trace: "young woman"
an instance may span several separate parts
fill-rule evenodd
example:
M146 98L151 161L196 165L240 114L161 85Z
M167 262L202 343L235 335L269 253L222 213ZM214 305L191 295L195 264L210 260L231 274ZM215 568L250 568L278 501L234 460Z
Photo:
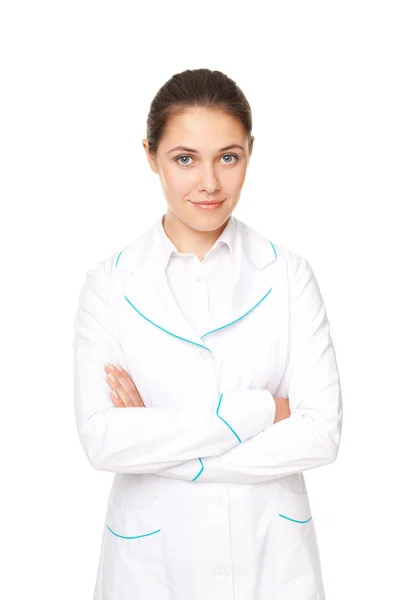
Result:
M251 108L235 82L221 72L201 69L177 73L161 87L151 105L143 144L150 167L159 177L168 208L142 235L89 269L79 297L74 339L76 423L81 444L93 468L115 473L107 505L94 600L321 600L325 598L317 539L303 471L333 462L337 458L342 426L342 397L337 365L324 303L310 261L261 235L232 215L241 193L253 147Z

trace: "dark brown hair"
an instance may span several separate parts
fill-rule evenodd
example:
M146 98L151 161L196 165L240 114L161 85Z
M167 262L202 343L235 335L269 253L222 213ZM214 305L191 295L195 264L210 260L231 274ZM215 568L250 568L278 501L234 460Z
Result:
M150 152L156 154L159 144L168 124L169 119L189 107L203 107L210 110L219 109L231 115L242 123L248 136L250 153L254 139L252 132L252 115L250 106L243 92L234 81L221 71L205 69L186 70L172 76L159 90L152 101L147 120L147 137Z

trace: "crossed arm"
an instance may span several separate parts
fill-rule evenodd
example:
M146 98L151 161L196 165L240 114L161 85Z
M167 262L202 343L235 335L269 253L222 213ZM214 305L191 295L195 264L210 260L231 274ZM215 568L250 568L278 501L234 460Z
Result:
M289 266L291 313L291 333L289 358L283 382L277 394L289 398L290 410L286 418L278 419L275 400L269 390L227 390L224 394L224 417L240 431L240 438L217 416L221 399L210 399L196 411L182 407L138 409L138 405L128 406L121 412L118 402L112 403L110 389L113 385L106 381L104 369L107 364L123 364L123 357L111 318L109 274L105 262L89 272L80 295L75 324L74 353L75 411L79 437L90 462L95 468L116 472L141 473L156 473L162 476L196 482L220 482L257 483L333 462L338 454L342 422L342 399L337 365L324 303L310 263L302 257L297 257Z

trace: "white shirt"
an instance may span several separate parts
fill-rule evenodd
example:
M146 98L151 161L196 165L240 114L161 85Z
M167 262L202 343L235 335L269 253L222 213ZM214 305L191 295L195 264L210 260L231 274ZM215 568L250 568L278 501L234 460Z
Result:
M188 321L200 336L208 330L209 319L215 315L221 306L224 300L228 300L230 286L233 280L234 270L233 245L235 238L235 221L230 217L223 231L205 256L204 260L200 260L195 253L183 253L178 251L176 247L166 233L163 226L164 217L157 221L156 229L161 244L167 277L171 290L179 307Z

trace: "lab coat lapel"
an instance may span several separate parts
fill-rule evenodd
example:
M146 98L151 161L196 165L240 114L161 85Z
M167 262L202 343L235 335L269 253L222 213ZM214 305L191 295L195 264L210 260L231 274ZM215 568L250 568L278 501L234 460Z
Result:
M216 331L232 325L243 318L265 300L272 291L272 284L271 271L265 268L276 259L277 255L273 244L241 221L235 218L236 231L235 242L233 246L234 270L234 277L229 294L225 298L223 303L216 315L211 319L209 329L202 338Z
M121 254L119 267L129 272L125 285L125 299L132 309L149 322L149 326L156 326L175 337L210 350L207 346L207 336L215 331L228 327L243 318L271 293L271 280L268 270L264 268L276 259L275 247L270 242L239 220L235 219L236 230L233 248L233 255L235 266L230 292L226 294L222 306L211 320L208 330L201 336L195 331L182 312L171 290L163 264L155 224L147 232L139 249L133 243Z
M202 339L187 320L180 308L170 287L164 267L157 234L156 222L145 235L139 250L135 248L135 242L122 253L119 267L129 271L125 286L125 300L138 314L149 322L149 326L156 326L173 336L206 348Z

